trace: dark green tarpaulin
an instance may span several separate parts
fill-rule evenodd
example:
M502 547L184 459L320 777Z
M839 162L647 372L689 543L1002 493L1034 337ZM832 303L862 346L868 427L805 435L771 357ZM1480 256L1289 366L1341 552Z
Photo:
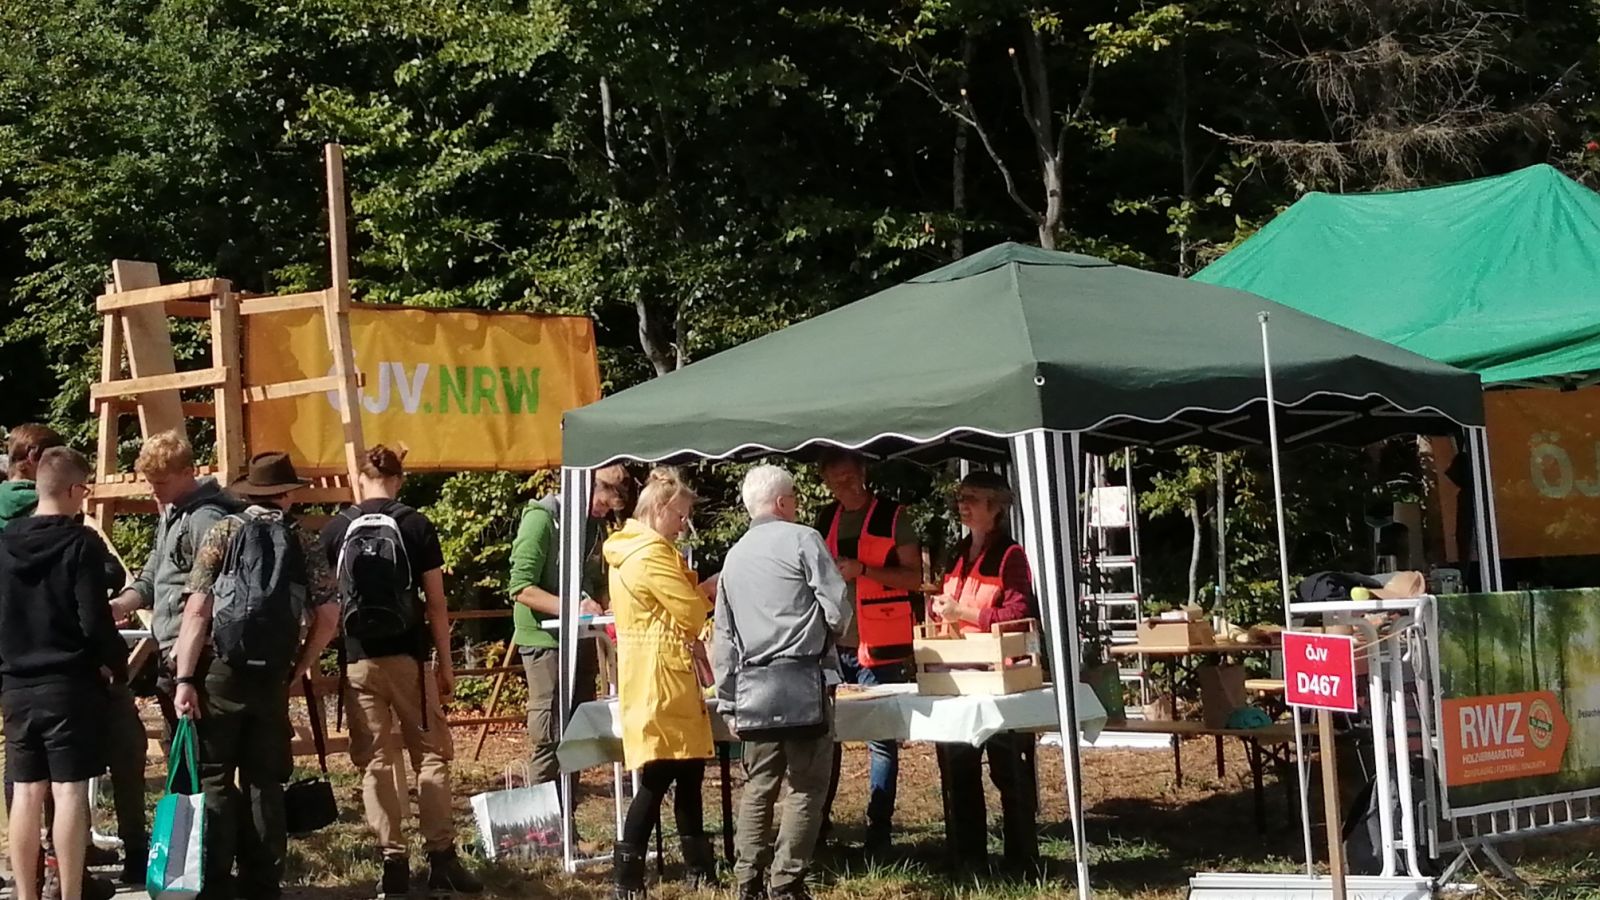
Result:
M1088 257L1005 243L836 310L755 340L567 414L564 427L565 466L589 467L617 458L657 461L795 451L823 442L890 453L933 445L936 452L1005 451L1003 437L1037 429L1083 431L1088 448L1165 442L1224 447L1259 441L1265 436L1259 310L1269 312L1284 441L1365 441L1401 432L1441 433L1458 424L1482 424L1479 378L1245 293L1115 265Z
M1600 196L1544 164L1500 176L1424 190L1350 195L1308 194L1231 252L1194 276L1195 280L1250 291L1434 359L1480 373L1486 383L1523 382L1600 371Z

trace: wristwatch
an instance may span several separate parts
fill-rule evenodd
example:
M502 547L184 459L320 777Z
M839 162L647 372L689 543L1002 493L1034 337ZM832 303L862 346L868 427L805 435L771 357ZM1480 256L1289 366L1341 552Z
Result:
M198 686L200 679L196 676L191 675L187 676L179 676L175 678L175 683L179 685Z

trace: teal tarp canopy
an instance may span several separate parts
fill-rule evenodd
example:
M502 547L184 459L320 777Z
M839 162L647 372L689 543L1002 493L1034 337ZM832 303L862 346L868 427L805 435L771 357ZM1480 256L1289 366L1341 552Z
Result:
M1431 189L1351 195L1307 194L1240 246L1194 276L1197 281L1246 290L1437 360L1480 373L1485 383L1529 382L1600 373L1600 195L1543 164L1504 175Z
M1040 429L1081 433L1088 449L1186 443L1221 448L1259 442L1266 436L1259 311L1268 311L1284 443L1331 441L1361 443L1399 433L1435 434L1482 423L1481 386L1478 377L1249 294L1117 265L1089 257L1004 243L831 312L754 340L567 414L564 423L564 465L587 468L615 459L658 461L755 456L767 452L789 453L822 444L867 448L873 453L1006 454L1006 438Z

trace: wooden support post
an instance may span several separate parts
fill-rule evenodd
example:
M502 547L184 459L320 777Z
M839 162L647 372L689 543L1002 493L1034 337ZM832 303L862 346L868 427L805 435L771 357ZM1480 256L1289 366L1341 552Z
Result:
M95 469L97 481L103 482L107 477L116 473L119 465L118 448L120 441L120 420L121 410L116 403L102 403L96 411L98 421ZM103 315L101 366L101 381L121 380L122 374L123 332L119 313ZM92 517L109 530L116 506L115 501L96 497L93 501L90 511Z
M225 487L244 471L246 460L242 395L242 346L240 330L239 302L236 296L224 287L215 294L210 305L210 323L213 367L226 369L226 380L212 391L215 417L215 457L217 481Z
M333 352L334 375L339 379L338 393L344 441L346 469L353 498L359 501L356 491L360 466L365 451L360 414L360 393L357 385L355 359L349 321L349 310L351 298L342 146L331 143L325 146L329 220L330 267L332 282L324 300L324 319L330 347Z
M1325 819L1327 833L1329 866L1332 883L1332 897L1336 900L1346 900L1347 896L1339 810L1340 798L1337 770L1337 763L1331 712L1326 709L1318 709L1317 714Z
M502 672L496 676L485 713L485 722L481 725L473 756L473 762L479 761L490 730L491 724L488 720L495 718L497 710L499 698L508 673ZM508 645L508 655L515 650L514 645Z
M141 305L120 310L116 317L122 323L130 377L134 379L171 374L176 371L169 326L165 311L160 305ZM144 395L138 408L142 435L146 437L174 429L186 434L179 391L175 389ZM117 293L159 287L159 271L154 263L114 260L112 264L113 286Z

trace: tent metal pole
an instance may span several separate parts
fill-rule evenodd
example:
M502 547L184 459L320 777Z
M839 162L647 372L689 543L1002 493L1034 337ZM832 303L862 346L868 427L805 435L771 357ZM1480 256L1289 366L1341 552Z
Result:
M1475 538L1478 555L1480 591L1493 592L1500 590L1497 567L1492 559L1491 546L1487 524L1489 520L1487 495L1485 457L1480 439L1480 428L1470 426L1467 430L1468 446L1473 482Z
M1290 582L1284 497L1274 381L1271 358L1268 320L1270 316L1265 310L1257 313L1261 336L1269 432L1269 445L1274 487L1274 498L1284 622L1286 628L1293 628L1290 603ZM1303 727L1298 711L1294 711L1296 762L1300 796L1301 820L1307 875L1313 874L1314 863L1310 819L1309 794Z
M1486 426L1478 428L1478 435L1483 473L1484 495L1486 503L1486 531L1490 551L1491 571L1496 590L1505 590L1498 527L1498 521L1492 464L1492 458Z
M563 467L561 479L560 552L558 563L560 580L559 593L562 609L558 625L558 706L555 717L558 740L572 711L577 664L577 620L581 598L585 527L587 523L591 477L588 469ZM563 773L558 779L562 816L561 827L564 869L568 872L575 871L573 824L575 777Z
M1076 513L1077 479L1066 470L1068 446L1063 432L1035 431L1010 439L1024 521L1023 546L1033 564L1032 573L1050 656L1062 741L1064 770L1072 825L1079 900L1088 900L1092 896L1088 871L1088 851L1083 805L1080 737L1076 692L1079 658L1076 608L1077 594L1072 549L1076 547L1072 533ZM1073 434L1072 451L1076 451L1077 435Z
M1215 456L1216 524L1216 544L1217 572L1216 603L1219 607L1226 599L1227 575L1226 557L1227 551L1227 517L1225 467L1222 453L1218 452ZM1219 611L1214 607L1214 613Z

